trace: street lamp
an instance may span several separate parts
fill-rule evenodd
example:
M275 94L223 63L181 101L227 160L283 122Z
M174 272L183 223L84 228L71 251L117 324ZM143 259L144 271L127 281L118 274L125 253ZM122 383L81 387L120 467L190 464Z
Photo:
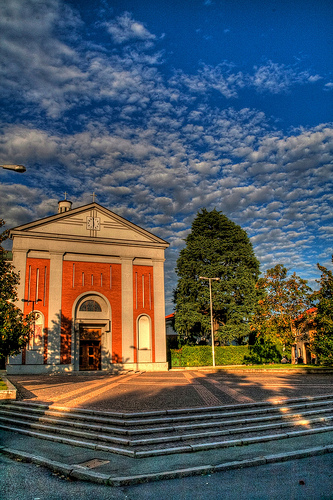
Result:
M26 167L22 165L15 165L8 164L4 165L0 165L1 168L15 171L19 173L24 173L26 171Z
M206 280L210 281L209 282L210 298L210 308L211 322L211 326L212 346L212 353L213 365L215 368L215 351L214 336L213 321L213 317L212 298L212 293L211 282L214 281L218 281L221 279L219 278L211 278L200 276L199 279Z

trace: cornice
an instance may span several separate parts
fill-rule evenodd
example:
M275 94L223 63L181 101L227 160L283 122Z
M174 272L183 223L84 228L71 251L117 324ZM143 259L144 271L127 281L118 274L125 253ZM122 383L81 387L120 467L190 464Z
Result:
M10 235L12 239L15 236L26 239L34 239L51 240L73 242L73 243L77 242L89 244L99 244L137 247L158 248L166 248L170 245L163 240L157 241L149 241L137 240L139 241L107 238L101 238L81 236L77 235L77 236L61 234L35 232L31 231L24 232L19 230L11 230Z
M40 237L33 230L34 227L39 227L71 217L94 209L98 210L105 214L105 216L111 216L119 222L130 229L134 230L138 234L140 234L146 238L150 238L153 246L168 248L169 243L161 238L155 235L149 231L131 222L108 209L95 202L72 209L71 210L43 218L14 228L10 230L10 238L18 235L23 236L26 232L35 237ZM68 241L67 235L46 233L42 232L42 237L62 239ZM122 245L121 241L126 241L126 245L133 244L133 246L138 246L133 241L127 240L111 240ZM82 238L87 239L86 235L82 237L78 236L74 237L71 235L69 236L71 240ZM147 245L147 241L139 242L141 246ZM89 241L96 239L92 237ZM102 241L102 239L98 239L97 241Z

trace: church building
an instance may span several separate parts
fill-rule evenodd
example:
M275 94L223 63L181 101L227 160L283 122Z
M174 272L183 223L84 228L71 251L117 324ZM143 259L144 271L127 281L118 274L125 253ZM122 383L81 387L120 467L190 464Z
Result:
M9 232L13 242L13 264L20 273L20 283L18 289L18 305L26 314L35 310L36 318L31 337L27 346L19 355L10 357L6 367L8 374L29 374L94 370L109 370L113 367L151 371L167 370L166 350L164 282L164 254L168 243L94 202L73 210L70 200L59 201L58 214L16 227Z

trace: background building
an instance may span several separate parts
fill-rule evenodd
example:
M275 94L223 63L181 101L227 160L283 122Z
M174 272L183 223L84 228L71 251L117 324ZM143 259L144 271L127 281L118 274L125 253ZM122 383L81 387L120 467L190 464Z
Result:
M295 337L295 341L292 347L292 357L291 361L294 365L296 363L313 364L318 364L318 360L316 355L312 353L310 348L313 337L316 331L315 319L317 312L317 307L312 307L306 311L306 313L299 316L294 323L294 327L293 328Z
M92 370L105 370L121 365L129 369L152 370L166 370L165 308L164 293L164 253L168 243L101 206L95 202L72 210L70 200L59 201L58 214L11 229L10 236L13 240L13 263L21 278L18 290L19 305L25 313L34 311L38 313L32 337L23 352L9 359L7 366L8 374L41 373L55 371Z

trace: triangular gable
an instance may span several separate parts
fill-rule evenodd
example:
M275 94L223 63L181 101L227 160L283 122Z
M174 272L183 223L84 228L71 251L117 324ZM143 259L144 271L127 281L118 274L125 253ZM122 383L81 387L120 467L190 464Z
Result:
M87 238L91 237L118 241L156 243L164 246L168 246L167 242L96 203L92 203L87 205L58 214L41 219L15 228L10 231L13 235L24 232L27 233L42 233L51 237L53 236L68 235L72 237Z

